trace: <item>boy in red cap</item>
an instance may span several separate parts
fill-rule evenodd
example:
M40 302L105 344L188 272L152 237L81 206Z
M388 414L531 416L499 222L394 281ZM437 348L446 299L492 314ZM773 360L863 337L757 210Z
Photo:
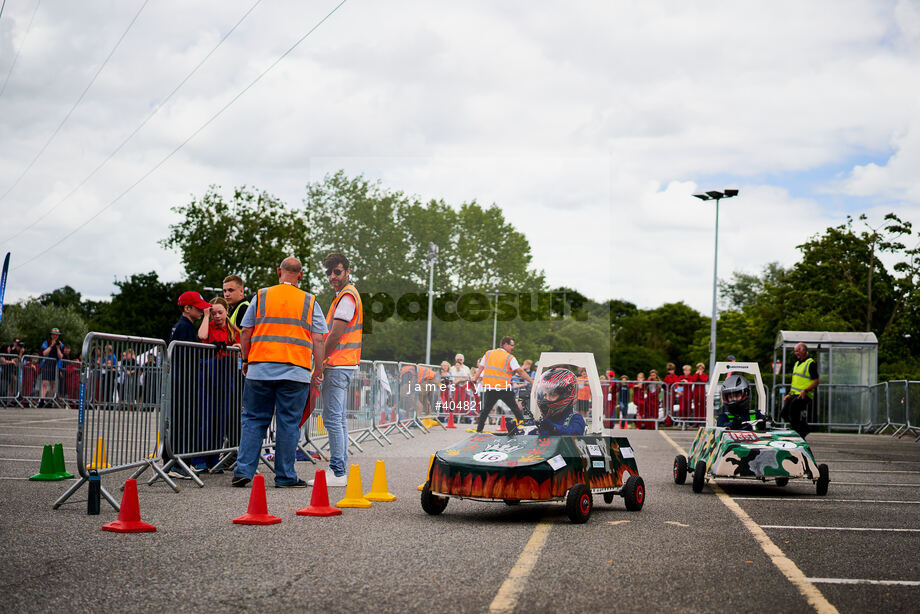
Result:
M204 310L210 309L211 304L204 300L198 292L188 291L181 294L178 299L178 304L182 309L182 313L179 320L172 329L169 341L184 341L199 342L197 331L193 324L203 317Z

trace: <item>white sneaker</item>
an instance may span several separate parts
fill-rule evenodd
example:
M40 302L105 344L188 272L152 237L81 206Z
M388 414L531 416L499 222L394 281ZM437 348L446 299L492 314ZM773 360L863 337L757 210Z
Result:
M326 483L327 487L343 487L347 486L347 476L337 476L331 475L326 477Z

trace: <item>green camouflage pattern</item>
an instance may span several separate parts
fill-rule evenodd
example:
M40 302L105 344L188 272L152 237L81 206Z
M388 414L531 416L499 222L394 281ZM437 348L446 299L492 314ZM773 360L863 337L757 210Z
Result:
M808 445L795 431L789 430L750 431L732 430L719 427L701 427L698 431L688 456L688 466L691 472L699 460L706 461L708 476L716 477L767 479L780 478L806 478L815 480L819 477L818 466Z
M562 498L575 483L585 483L595 492L618 492L630 475L639 475L632 449L627 438L592 436L553 436L519 435L511 436L479 433L436 453L429 476L430 489L434 493L458 497L488 500L550 500Z

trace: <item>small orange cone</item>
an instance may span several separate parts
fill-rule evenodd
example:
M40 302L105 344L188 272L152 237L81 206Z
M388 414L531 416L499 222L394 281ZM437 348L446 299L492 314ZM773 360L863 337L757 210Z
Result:
M376 460L375 469L372 481L371 491L363 496L370 501L392 502L397 499L396 495L389 492L387 484L385 464L383 460Z
M449 415L446 427L444 428L451 429L455 429L457 428L454 421L454 417L453 412L449 412Z
M352 463L349 473L346 489L346 494L344 498L337 502L336 506L340 508L357 508L366 509L372 506L371 502L363 496L363 488L361 483L360 466Z
M313 490L309 506L296 511L296 515L325 517L337 515L341 515L342 511L331 506L330 507L325 474L324 470L318 469L315 474Z
M503 415L502 413L499 428L500 431L507 431L506 420L504 413Z
M239 524L256 525L267 525L280 523L283 519L268 513L264 479L264 475L256 474L253 479L250 498L247 513L233 520L233 523Z
M118 519L114 522L108 523L102 526L102 530L123 533L156 532L156 527L140 520L139 502L137 490L136 479L128 478L125 483Z
M428 470L426 474L426 480L422 484L418 486L417 490L421 491L424 490L424 487L427 482L429 475L430 477L431 468L433 464L435 458L435 454L431 454L430 461L429 460Z

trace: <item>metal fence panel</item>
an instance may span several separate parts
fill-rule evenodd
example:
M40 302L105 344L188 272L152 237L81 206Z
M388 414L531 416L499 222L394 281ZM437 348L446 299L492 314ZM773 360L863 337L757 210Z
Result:
M242 397L244 380L240 366L240 350L236 347L219 348L212 344L172 341L167 348L167 365L163 385L165 395L162 428L165 435L166 470L176 463L191 474L197 485L204 486L188 465L212 468L219 465L221 457L238 450L241 426Z
M90 358L82 364L76 447L77 455L77 466L81 479L58 499L54 507L58 507L88 480L90 472L103 474L137 467L135 477L149 467L165 478L163 471L156 463L161 457L162 443L159 433L161 413L161 398L146 393L139 386L139 378L159 380L161 373L161 363L165 350L163 340L91 332L84 339L82 355ZM156 357L156 363L149 366L145 358L139 365L137 358L150 354ZM118 504L103 488L103 494L112 506L118 509Z
M20 383L21 379L20 368L20 361L18 355L8 354L0 354L0 402L5 406L19 405L18 400L20 396Z

